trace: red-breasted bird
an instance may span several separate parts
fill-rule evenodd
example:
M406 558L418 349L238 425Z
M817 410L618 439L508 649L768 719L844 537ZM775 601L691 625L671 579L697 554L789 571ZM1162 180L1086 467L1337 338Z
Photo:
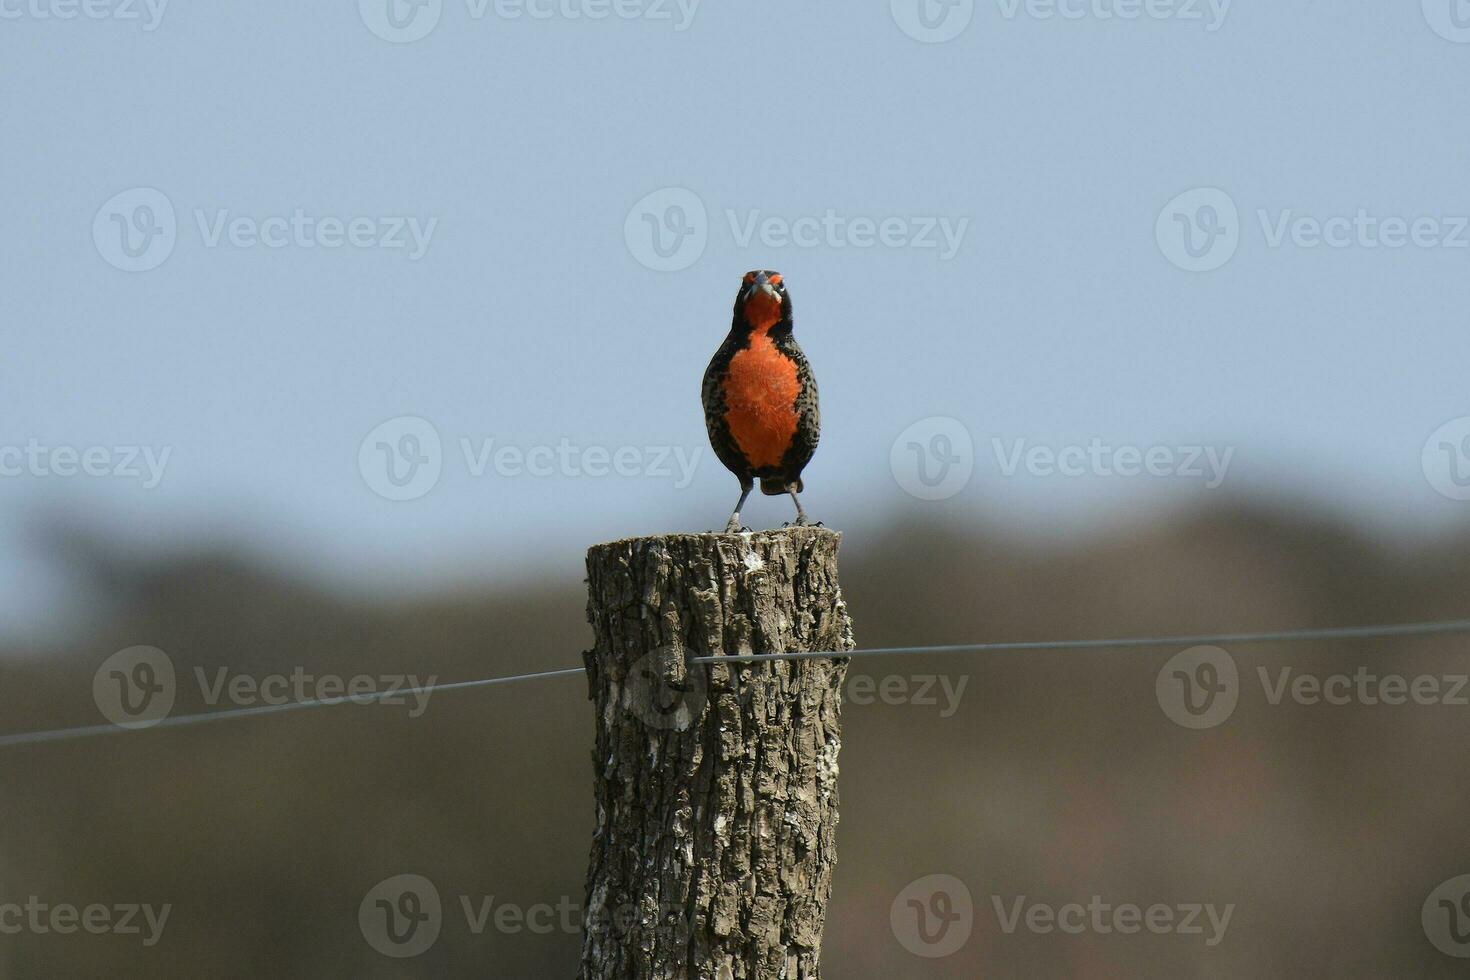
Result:
M732 328L703 375L702 398L708 433L715 454L740 480L741 494L725 531L741 531L740 513L757 478L765 495L790 494L797 509L796 525L810 524L797 495L804 489L800 474L816 450L820 428L817 386L807 360L794 339L791 302L782 274L766 270L746 273L735 301Z

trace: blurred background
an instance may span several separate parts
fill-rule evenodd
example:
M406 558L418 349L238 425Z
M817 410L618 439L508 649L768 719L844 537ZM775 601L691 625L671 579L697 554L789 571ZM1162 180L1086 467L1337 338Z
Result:
M1464 618L1470 520L1468 135L1470 7L1458 0L1352 9L1179 0L899 0L841 5L715 7L690 0L387 0L220 8L118 0L0 0L0 324L0 735L116 721L115 669L167 662L171 716L259 704L252 685L282 677L461 680L575 666L589 641L582 578L585 547L614 537L722 527L738 488L706 446L697 388L746 269L782 270L823 395L823 443L806 475L808 511L844 533L842 579L862 647L1276 629ZM1470 732L1464 637L1227 646L1234 707L1190 728L1170 714L1167 665L1178 650L905 657L854 662L845 714L839 864L823 953L830 977L1461 976L1470 916L1435 919L1440 886L1470 871L1457 747ZM361 705L0 749L0 976L571 976L580 952L573 908L548 931L465 917L470 907L580 908L591 827L591 714L584 681L573 677L434 695L426 705ZM1012 908L1090 902L1232 907L1226 930L1157 934L1003 928ZM441 936L417 958L383 957L359 926L358 908L378 882L405 873L431 879L445 904ZM909 888L935 874L958 880L970 896L959 947L939 957L894 912ZM159 934L44 930L5 909L28 904L170 906ZM1338 705L1278 687L1301 677L1368 676ZM1383 704L1387 677L1434 680L1435 697ZM762 497L743 516L755 527L779 527L790 503Z

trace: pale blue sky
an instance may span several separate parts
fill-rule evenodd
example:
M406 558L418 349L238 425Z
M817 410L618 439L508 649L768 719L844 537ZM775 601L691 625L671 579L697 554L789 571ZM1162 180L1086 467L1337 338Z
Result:
M384 41L366 26L386 2L171 4L138 20L40 18L57 0L0 0L0 263L6 343L0 363L0 447L145 447L171 453L157 488L132 477L0 476L0 589L8 615L47 593L22 545L27 525L52 506L143 538L174 542L219 532L284 561L366 584L427 585L464 572L511 571L532 540L548 548L539 569L578 575L583 545L617 535L720 526L737 487L707 451L698 402L700 373L725 332L739 275L754 267L784 271L823 395L824 441L807 475L809 511L856 535L888 517L932 512L1071 529L1274 486L1375 521L1431 527L1463 520L1470 505L1435 492L1420 459L1432 431L1470 413L1470 247L1272 247L1259 216L1433 218L1443 239L1470 210L1470 46L1437 34L1421 4L1232 3L1221 25L1201 0L1202 19L1101 19L1128 0L1072 0L1080 19L1040 18L1003 0L975 3L971 22L951 41L925 44L905 34L888 2L699 4L683 31L678 4L618 0L635 17L569 18L597 0L557 0L550 18L505 17L470 0L443 0L434 29L412 44ZM1002 447L1210 447L1234 451L1220 489L1193 477L1004 475ZM603 448L641 447L634 469L657 463L641 446L699 452L687 487L671 476L510 475L471 472L459 442ZM426 418L442 439L441 476L424 496L393 502L374 492L359 467L359 446L375 425L402 415ZM1216 271L1188 272L1171 264L1155 235L1165 204L1193 188L1219 188L1239 210L1238 251ZM890 464L896 436L931 415L960 420L974 441L972 478L941 502L905 493ZM151 271L121 272L93 241L121 234L103 204L134 187L161 190L177 216L173 251ZM309 247L276 224L277 248L233 245L220 219L293 217L367 220L365 242L412 218L426 248ZM666 188L687 189L706 213L657 213L706 240L677 272L649 269L639 201ZM931 223L962 232L955 253L903 244ZM747 509L748 523L775 526L789 505L769 498ZM1451 2L1470 25L1470 2L1443 0L1441 31L1457 38Z

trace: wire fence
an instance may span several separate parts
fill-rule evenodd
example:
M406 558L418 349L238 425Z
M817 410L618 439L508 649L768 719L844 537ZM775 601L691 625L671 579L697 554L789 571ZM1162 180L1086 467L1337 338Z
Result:
M1463 633L1470 632L1470 619L1378 626L1302 629L1268 632L1243 632L1108 639L1092 639L1052 641L1001 642L913 647L898 647L859 649L845 652L800 652L693 658L694 663L736 662L749 663L769 661L812 659L830 657L859 657L891 655L1118 649L1229 643L1236 645L1275 642L1393 637Z
M1235 632L1142 637L981 643L856 649L847 651L808 651L690 658L695 664L743 664L828 658L849 659L881 656L940 655L1035 651L1121 650L1228 643L1232 645L1446 635L1470 633L1470 619L1386 625L1299 629L1259 632ZM307 699L288 703L229 709L167 718L136 728L107 724L0 735L0 749L197 725L349 704L369 704L393 697L436 694L584 674L584 667L570 667L510 676L471 680L324 699Z

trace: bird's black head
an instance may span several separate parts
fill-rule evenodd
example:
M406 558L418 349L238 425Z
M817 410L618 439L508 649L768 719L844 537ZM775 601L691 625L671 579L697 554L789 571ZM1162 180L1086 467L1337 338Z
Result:
M759 333L771 331L790 331L792 324L792 313L791 302L783 277L780 273L768 270L758 270L746 273L734 304L734 328L750 330Z

